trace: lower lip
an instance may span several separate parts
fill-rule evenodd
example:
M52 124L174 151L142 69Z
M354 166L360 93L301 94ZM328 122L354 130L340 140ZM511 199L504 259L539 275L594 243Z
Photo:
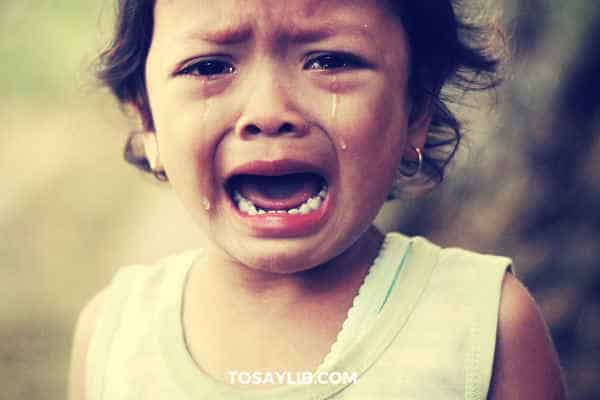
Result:
M308 235L316 231L323 223L329 207L331 194L329 192L319 208L306 214L270 213L255 215L250 215L239 210L232 200L230 204L238 218L242 220L245 225L249 227L258 235L264 237L295 237Z

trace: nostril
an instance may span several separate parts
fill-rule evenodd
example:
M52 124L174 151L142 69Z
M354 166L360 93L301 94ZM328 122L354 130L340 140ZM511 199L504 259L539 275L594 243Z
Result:
M251 125L246 126L245 131L249 134L257 134L261 132L261 129L257 126L253 124L249 124Z
M248 137L251 136L264 135L268 136L285 135L299 135L304 133L303 125L299 124L294 121L284 121L281 120L277 121L268 121L263 123L257 122L243 124L241 130L241 134Z
M279 129L279 132L282 133L289 133L294 131L294 127L291 123L287 123L287 122L283 124L282 125Z

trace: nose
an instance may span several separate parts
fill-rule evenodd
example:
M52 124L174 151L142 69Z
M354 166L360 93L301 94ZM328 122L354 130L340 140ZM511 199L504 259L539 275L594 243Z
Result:
M262 73L255 78L247 96L242 114L236 124L236 131L243 139L249 139L263 135L270 136L286 135L295 137L307 134L308 125L304 117L293 102L291 96L294 91L289 84L283 83L275 78L275 73Z

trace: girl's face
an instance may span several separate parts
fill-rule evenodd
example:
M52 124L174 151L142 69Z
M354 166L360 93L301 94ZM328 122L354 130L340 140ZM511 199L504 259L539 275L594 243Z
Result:
M390 15L379 1L182 0L158 0L155 9L155 27L146 66L146 81L160 157L172 185L199 226L206 231L214 248L225 258L251 267L274 272L292 272L309 269L333 258L355 243L370 225L388 194L402 155L408 143L418 145L424 141L425 124L408 126L409 105L407 100L408 50L404 32L396 17Z

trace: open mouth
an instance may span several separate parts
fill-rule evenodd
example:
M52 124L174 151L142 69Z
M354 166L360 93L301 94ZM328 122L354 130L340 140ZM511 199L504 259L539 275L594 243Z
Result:
M306 215L318 210L322 207L328 193L327 181L319 174L311 172L301 172L277 175L241 174L232 176L226 183L226 189L233 203L242 214L253 216L271 214Z

